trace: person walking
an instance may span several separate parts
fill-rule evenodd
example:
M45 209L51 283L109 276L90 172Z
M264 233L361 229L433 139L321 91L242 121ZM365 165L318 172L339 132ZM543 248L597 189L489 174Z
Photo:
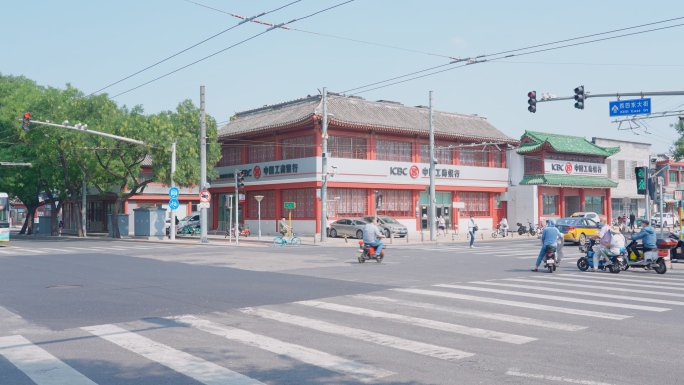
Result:
M64 229L64 224L63 220L60 220L58 224L58 232L60 237L62 235L63 227Z
M632 212L630 212L629 219L629 226L632 231L634 231L636 223L635 224L636 218L636 217L634 213Z
M330 235L330 221L327 215L326 218L326 236L329 237Z
M445 219L444 220L443 216L440 216L438 220L438 231L437 235L439 236L441 230L442 235L446 235L445 228L446 230L446 226Z
M470 214L470 218L468 224L468 228L470 239L470 248L475 248L474 243L475 232L478 231L478 227L474 220L474 216Z

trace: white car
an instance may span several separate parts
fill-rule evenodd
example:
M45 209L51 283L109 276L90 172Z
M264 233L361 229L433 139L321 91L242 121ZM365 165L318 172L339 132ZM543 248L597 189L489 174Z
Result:
M601 222L601 218L600 218L599 214L598 214L594 212L576 212L571 215L571 217L581 217L589 219L597 223Z
M194 213L192 214L187 216L179 221L179 223L178 228L182 228L188 225L193 226L199 226L200 222L200 214L198 213Z
M671 213L662 213L662 217L663 225L662 227L666 228L672 226L679 227L680 223L679 218ZM660 221L661 221L660 213L656 213L652 216L651 223L656 227L661 227Z

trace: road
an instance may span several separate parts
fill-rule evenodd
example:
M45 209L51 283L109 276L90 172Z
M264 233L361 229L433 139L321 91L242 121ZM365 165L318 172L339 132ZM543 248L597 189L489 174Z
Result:
M576 247L566 246L564 260L556 274L530 272L538 251L537 239L479 242L474 250L462 243L449 245L391 245L383 263L357 263L353 241L346 247L311 246L274 248L256 244L239 246L156 243L91 239L18 237L0 250L0 384L78 385L83 384L457 384L674 384L683 382L681 322L684 309L684 266L675 265L666 275L630 270L619 274L579 272L574 264L579 254Z

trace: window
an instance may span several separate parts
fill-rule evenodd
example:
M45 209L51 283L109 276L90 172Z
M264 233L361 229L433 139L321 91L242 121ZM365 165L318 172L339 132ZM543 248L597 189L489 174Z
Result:
M449 165L453 164L453 151L451 148L447 148L435 146L435 156L437 159L439 164L445 164ZM420 144L420 163L429 163L429 144Z
M505 149L500 151L495 149L496 150L492 150L493 154L494 163L494 167L499 168L503 168L505 163L506 153Z
M630 172L631 178L632 180L636 180L635 168L638 167L637 162L635 161L631 161L631 165Z
M611 160L611 168L610 166L611 174L608 176L613 180L617 180L618 178L618 173L619 167L618 160Z
M367 207L367 199L366 190L358 189L328 189L327 198L327 212L329 217L358 216L363 216L368 214Z
M626 169L625 171L626 166L626 162L623 160L618 160L617 163L617 177L622 180L626 179Z
M383 215L393 217L408 217L412 216L412 210L411 212L412 202L411 191L405 190L379 190L377 193L383 195L382 204L377 211L378 215Z
M557 211L557 202L558 196L554 195L544 195L546 194L542 195L543 199L543 214L548 215L554 215L558 214Z
M544 173L543 164L541 158L534 156L524 156L524 171L526 175L533 174L540 174Z
M482 149L464 148L460 148L460 164L466 166L489 167L489 152Z
M256 143L248 145L248 163L255 163L266 162L275 160L275 150L273 142L266 142L264 143Z
M303 136L301 137L291 138L287 139L283 139L281 143L282 153L282 160L302 158L313 157L313 136Z
M242 163L241 154L241 147L235 146L231 146L227 147L221 147L221 154L222 156L217 165L217 167L238 165Z
M247 217L255 219L258 218L259 204L254 197L259 195L264 197L261 202L261 218L276 218L275 205L275 191L272 190L268 191L248 191L246 195L246 200L248 209L247 212Z
M604 197L600 196L588 196L586 197L585 198L585 206L584 211L591 212L595 212L598 214L603 214L603 201Z
M670 171L669 174L669 182L672 183L676 184L677 182L677 172L675 171Z
M489 193L485 192L460 192L461 201L465 203L465 208L459 211L459 215L466 217L470 215L479 216L490 216L490 199Z
M283 216L287 216L287 212L292 211L292 218L314 218L314 206L316 201L315 196L314 189L289 189L287 190L282 190L282 202L294 202L297 207L293 210L283 210Z
M336 136L330 136L328 142L328 150L331 154L332 157L340 158L359 159L367 159L367 142L365 138L359 138Z
M391 161L412 162L412 143L381 140L376 140L376 159L379 160Z

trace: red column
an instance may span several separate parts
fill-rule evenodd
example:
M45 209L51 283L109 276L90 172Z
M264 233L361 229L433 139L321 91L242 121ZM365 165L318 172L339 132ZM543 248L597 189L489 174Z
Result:
M374 216L376 211L375 208L375 204L374 199L375 193L373 189L367 189L366 192L367 207L367 211L369 216Z
M612 223L612 210L611 193L610 188L606 188L606 194L604 198L604 213L606 214L607 218L607 222L608 224Z
M274 195L276 220L275 223L275 229L274 229L277 233L278 229L278 223L283 216L284 216L284 211L282 202L281 191L280 189L275 189Z
M579 192L580 206L580 210L581 212L585 211L585 189L580 187Z
M539 223L540 219L543 214L543 186L539 185L541 186L538 186L538 192L537 196L538 200L538 216L536 219L536 223ZM533 223L535 223L535 218L532 218Z
M564 201L565 196L565 192L563 187L560 188L559 199L559 211L558 211L561 218L565 218L566 217Z
M369 138L367 142L367 159L370 160L376 160L376 144L375 133L371 132L369 136Z

